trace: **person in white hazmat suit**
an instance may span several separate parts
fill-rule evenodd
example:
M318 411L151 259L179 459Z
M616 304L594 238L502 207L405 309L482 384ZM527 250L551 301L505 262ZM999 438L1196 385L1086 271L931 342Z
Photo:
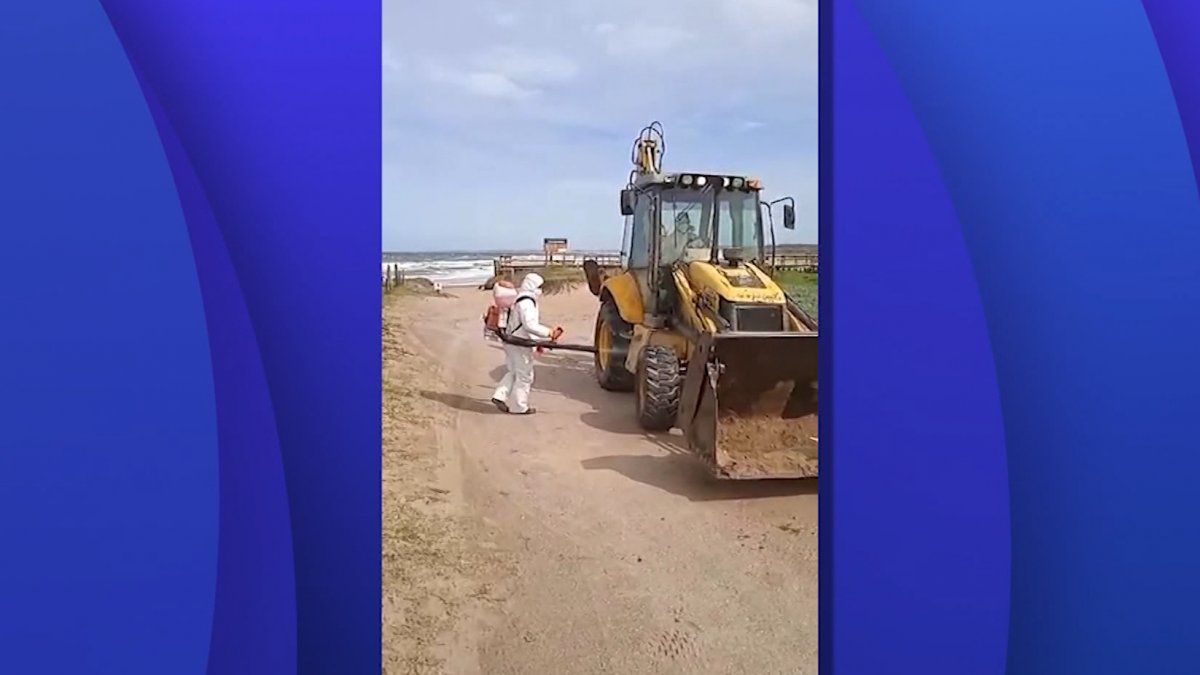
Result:
M514 414L531 414L537 411L529 406L529 398L534 378L534 367L533 348L505 343L503 347L506 359L506 373L491 397L493 404L503 412ZM518 295L509 310L506 329L509 335L535 341L554 341L563 333L561 328L550 329L541 323L537 303L544 280L536 272L525 275L518 290Z

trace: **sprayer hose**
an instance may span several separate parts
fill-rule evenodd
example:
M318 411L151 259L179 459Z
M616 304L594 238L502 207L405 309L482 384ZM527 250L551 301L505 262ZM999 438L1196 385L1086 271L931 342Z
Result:
M524 347L540 347L544 349L596 353L596 348L592 345L579 345L551 342L545 342L530 340L509 335L500 330L497 334L504 343Z

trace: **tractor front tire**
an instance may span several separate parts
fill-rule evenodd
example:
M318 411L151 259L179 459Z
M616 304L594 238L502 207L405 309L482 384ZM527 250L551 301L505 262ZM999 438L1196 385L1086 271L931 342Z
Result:
M621 318L619 311L612 300L605 300L600 307L596 322L594 336L594 344L596 348L594 363L595 376L600 386L606 390L623 392L634 391L634 374L626 370L625 363L632 338L632 326Z
M659 345L646 345L643 350L638 361L637 384L637 414L639 423L644 430L658 432L667 431L675 425L681 395L682 381L680 361L674 350L667 346Z

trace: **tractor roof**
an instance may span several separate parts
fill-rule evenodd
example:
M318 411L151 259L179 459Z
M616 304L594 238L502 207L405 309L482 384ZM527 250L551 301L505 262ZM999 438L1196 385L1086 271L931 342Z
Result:
M731 189L756 190L762 187L759 178L733 174L702 172L685 172L667 173L640 173L635 176L634 185L641 187L653 185L658 185L688 187L701 187L715 179L722 179L726 187Z

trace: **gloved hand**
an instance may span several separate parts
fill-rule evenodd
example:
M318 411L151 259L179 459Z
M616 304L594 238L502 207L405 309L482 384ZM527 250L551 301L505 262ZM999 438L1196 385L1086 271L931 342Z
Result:
M553 341L557 341L564 333L564 329L561 327L555 327L551 333L550 339Z

